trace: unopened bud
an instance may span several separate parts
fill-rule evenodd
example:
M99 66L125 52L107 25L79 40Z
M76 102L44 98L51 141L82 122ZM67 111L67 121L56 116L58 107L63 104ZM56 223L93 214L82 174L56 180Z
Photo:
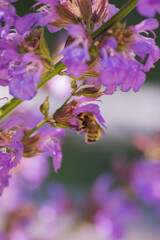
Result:
M100 87L97 88L93 87L86 87L88 88L84 88L79 91L78 91L76 95L79 96L83 95L84 96L90 98L96 98L102 96L103 94L104 93L100 92L99 93Z
M40 110L44 116L48 116L49 106L49 98L48 96L40 107Z

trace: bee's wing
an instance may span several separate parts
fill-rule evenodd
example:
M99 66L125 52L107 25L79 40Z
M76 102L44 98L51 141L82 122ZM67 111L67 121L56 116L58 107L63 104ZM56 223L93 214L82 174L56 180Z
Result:
M101 134L105 135L105 132L104 131L99 124L95 121L96 125L97 125L97 129L100 129L98 130L102 133Z

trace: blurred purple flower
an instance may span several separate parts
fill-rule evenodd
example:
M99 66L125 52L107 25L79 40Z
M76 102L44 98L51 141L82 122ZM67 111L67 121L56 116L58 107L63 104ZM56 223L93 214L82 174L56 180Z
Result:
M6 214L13 211L16 211L19 207L23 205L26 200L26 195L23 193L26 192L26 189L22 189L21 182L21 176L20 178L16 171L14 171L10 180L10 187L5 189L2 196L0 198L0 210L1 214L0 215L3 213L4 214ZM12 198L12 202L11 200Z
M131 185L133 188L133 189L139 198L144 202L148 204L150 204L158 206L159 209L160 205L160 164L159 160L157 161L143 161L143 160L134 164L132 169L130 181Z
M7 189L4 193L0 200L0 221L4 223L0 227L0 237L3 236L8 240L27 239L27 240L36 239L41 239L50 240L58 236L66 226L66 216L67 218L67 226L69 221L73 212L72 202L69 195L66 190L61 184L57 182L53 182L46 186L48 191L47 194L44 194L45 200L41 203L37 203L33 198L27 194L25 186L21 186L21 176L19 176L19 173L15 173L15 174L11 180L11 188Z
M54 181L56 182L51 182L47 187L47 191L50 197L52 206L54 206L55 210L57 214L62 214L66 211L71 210L71 209L73 206L72 200L71 197L64 186L59 182L57 181L58 182Z
M21 179L21 182L26 188L31 189L35 189L39 187L43 182L47 176L49 171L49 163L45 155L45 154L40 153L42 154L37 154L36 156L28 158L22 158L21 163L18 168L18 173Z
M90 196L89 203L90 206L93 211L93 215L92 217L95 224L98 230L101 234L110 239L111 238L118 239L122 237L124 230L124 226L126 222L127 221L133 217L137 212L135 207L131 201L128 198L126 194L122 188L118 187L114 189L111 189L114 182L112 176L103 174L96 181L93 186L91 190Z
M148 17L153 17L157 14L155 13L159 13L160 15L160 1L158 0L139 0L137 7L138 12L142 15Z

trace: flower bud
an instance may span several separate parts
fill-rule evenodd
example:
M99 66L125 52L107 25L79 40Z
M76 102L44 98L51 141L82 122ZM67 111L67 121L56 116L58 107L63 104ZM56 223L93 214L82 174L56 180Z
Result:
M40 110L45 117L49 116L48 115L49 107L49 97L47 97L40 107Z
M102 96L103 94L104 93L100 92L99 93L100 87L97 88L93 87L86 87L88 88L84 88L78 91L76 95L79 96L83 95L84 96L90 98L96 98Z

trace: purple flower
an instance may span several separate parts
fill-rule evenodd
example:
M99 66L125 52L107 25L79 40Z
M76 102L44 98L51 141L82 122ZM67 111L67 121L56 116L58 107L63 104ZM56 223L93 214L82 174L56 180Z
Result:
M158 0L139 0L137 7L138 12L142 15L148 17L153 17L157 14L155 13L159 13L160 15L160 1Z
M36 147L37 147L38 150L41 151L45 152L46 154L47 155L53 158L53 166L56 173L61 166L62 158L61 146L61 142L59 138L65 135L65 130L58 127L56 128L51 128L42 132L39 133L40 137L41 137Z
M38 57L31 53L27 53L22 56L19 56L19 58L14 60L10 62L9 66L10 82L9 84L10 94L17 98L19 98L22 100L29 100L33 98L37 92L37 86L41 79L41 75L43 70L43 65L39 57Z
M77 78L79 78L87 69L88 71L88 66L86 62L90 60L90 56L88 48L89 48L89 41L82 27L79 25L70 24L69 26L68 24L68 31L71 37L72 37L75 39L70 45L66 46L60 54L60 55L64 55L62 61L67 67L67 73L72 75Z
M9 173L10 169L17 166L23 154L23 146L21 142L21 140L23 136L23 132L19 129L19 124L20 126L23 122L23 118L20 116L15 116L11 118L8 121L0 127L0 148L1 146L0 155L0 194L2 194L2 192L5 186L8 186L8 181L10 176Z
M146 72L150 70L150 68L154 68L154 63L160 59L160 49L157 45L156 47L155 39L154 39L147 37L142 36L140 33L145 33L146 31L150 31L154 34L153 30L157 28L158 28L159 24L157 20L155 19L146 19L139 24L131 28L133 29L134 34L132 38L133 44L131 44L130 49L134 51L136 55L140 57L142 62L145 60L147 60L146 61L143 67L143 70ZM148 58L147 56L148 54Z
M133 189L137 195L143 202L157 206L159 209L160 205L160 164L159 160L157 161L140 161L134 164L132 169L130 181L131 185L133 188Z
M22 39L23 38L15 37L19 35L9 36L8 34L7 39L8 37L7 41L3 40L0 40L0 84L1 86L5 86L9 85L9 90L11 95L22 100L28 100L32 99L35 95L37 91L37 86L41 79L41 75L43 70L43 65L39 57L38 57L32 53L27 53L23 55L18 54L18 48L12 45L11 46L12 43L15 44L14 40L15 41L21 43ZM9 45L8 41L12 42Z
M132 88L135 92L138 91L144 82L146 77L142 70L143 70L143 65L134 59L129 51L123 52L116 52L116 45L114 45L115 39L113 38L108 40L110 41L109 42L107 41L105 46L102 50L102 72L100 78L101 84L105 85L107 87L104 93L108 94L112 94L116 89L117 85L121 85L121 90L124 91L128 91Z

